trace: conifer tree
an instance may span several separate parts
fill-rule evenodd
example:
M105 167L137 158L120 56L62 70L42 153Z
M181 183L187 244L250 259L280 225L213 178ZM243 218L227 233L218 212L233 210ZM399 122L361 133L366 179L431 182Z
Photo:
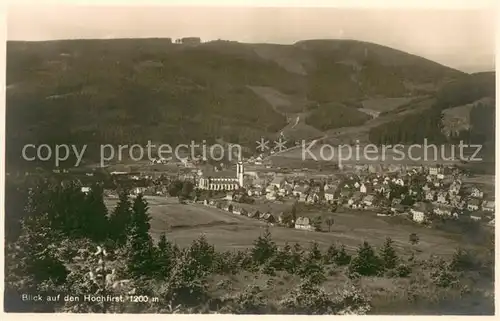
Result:
M215 254L215 249L213 245L209 244L205 236L206 235L202 235L196 240L194 240L188 252L190 256L197 264L197 268L200 272L204 274L208 274L211 272L213 265L216 253Z
M345 247L346 246L342 245L339 251L336 255L334 259L335 264L341 266L349 264L351 260L351 256L346 252Z
M276 245L272 240L271 233L267 227L263 236L259 236L254 242L254 246L252 249L252 255L254 262L260 265L262 264L270 258L276 253Z
M110 218L110 229L111 227L110 235L118 245L124 245L126 242L128 233L129 233L131 225L132 214L131 207L131 203L128 195L128 191L122 191L119 195L119 200Z
M335 258L339 252L335 245L336 244L331 244L327 250L323 258L324 263L326 264L330 264L334 263L335 259Z
M302 262L303 250L299 243L295 243L294 247L292 248L288 267L288 272L293 273L294 273L299 269Z
M381 260L384 268L387 269L392 269L396 267L398 259L394 248L393 247L393 243L392 239L388 237L385 242L384 245L381 250L380 255Z
M102 187L101 189L99 186L92 186L88 194L85 198L84 205L83 216L84 214L84 229L89 237L94 240L103 240L107 235L108 231L107 209L104 203Z
M171 243L167 239L165 233L162 233L159 240L156 251L156 260L158 275L160 278L167 279L170 275L171 270L175 261L175 257L173 257L173 248Z
M155 266L153 244L149 231L150 225L149 223L150 219L147 203L141 194L139 194L134 201L132 208L132 216L130 233L127 246L128 258L127 267L132 276L137 278L153 274L155 272Z
M322 254L319 248L319 246L317 242L312 242L309 254L310 255L312 260L319 261L321 260L322 256Z
M23 290L36 291L41 283L48 281L55 285L62 284L66 279L68 272L65 266L55 255L55 248L61 239L61 233L52 229L49 225L49 217L47 213L43 213L25 218L21 223L22 227L21 234L16 242L14 247L5 252L8 258L5 262L15 263L12 265L7 265L6 281L12 284L16 284L19 290Z
M272 263L272 267L277 270L283 270L288 268L290 264L291 252L291 248L289 244L285 243L284 247L278 249Z
M321 260L322 256L320 251L316 242L314 242L311 247L311 249L303 262L301 266L298 274L302 277L308 279L315 284L320 284L325 280L324 271Z
M350 264L349 269L349 273L357 273L361 275L368 276L372 276L378 274L381 268L381 263L379 258L376 254L372 247L365 241L358 249L357 257L354 257Z

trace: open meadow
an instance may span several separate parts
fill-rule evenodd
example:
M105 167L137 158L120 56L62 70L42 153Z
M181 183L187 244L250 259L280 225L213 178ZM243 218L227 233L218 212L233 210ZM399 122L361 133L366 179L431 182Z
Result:
M325 249L333 243L345 245L348 251L354 251L365 240L377 247L382 245L386 238L390 237L401 254L409 254L415 251L421 256L436 255L448 256L454 252L459 245L463 245L459 236L434 229L424 227L402 219L383 217L378 217L372 212L339 209L339 212L334 213L318 210L308 209L303 211L298 211L297 215L313 217L320 214L323 218L323 232L316 232L299 230L277 226L269 226L273 239L278 245L298 243L305 247L310 246L311 242L316 241L321 248ZM151 216L151 234L156 241L162 233L166 233L168 238L180 246L186 246L203 234L209 242L215 245L218 250L242 249L251 247L253 243L264 231L267 225L265 222L199 204L180 204L175 198L153 197L146 197L148 202ZM416 245L410 245L409 238L410 233L416 233L421 241ZM334 221L330 233L324 221L330 216ZM116 200L107 199L107 204L110 209L115 206ZM285 209L287 205L281 204L281 210ZM266 208L266 204L260 205L262 209ZM272 210L275 215L279 212Z

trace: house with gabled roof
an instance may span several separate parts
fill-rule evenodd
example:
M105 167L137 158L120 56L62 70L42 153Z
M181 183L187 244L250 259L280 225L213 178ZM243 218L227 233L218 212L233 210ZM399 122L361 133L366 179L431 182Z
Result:
M365 204L367 206L371 206L375 205L376 199L375 195L371 194L367 195L363 198L363 204Z
M325 200L330 203L334 201L335 197L336 189L330 188L326 189L325 188L324 194Z
M362 199L363 195L361 192L357 191L353 193L353 194L348 201L348 205L352 205L358 203L360 203Z
M471 197L476 198L482 199L484 196L484 192L479 189L480 188L474 187L473 186L471 193Z
M430 201L434 201L436 195L436 191L430 190L428 190L425 194L425 200Z
M309 186L307 185L302 185L298 184L294 186L293 191L293 195L296 197L302 197L307 194L308 190L309 190Z
M416 202L418 203L415 203L410 211L413 217L413 220L420 223L425 221L427 217L427 215L431 213L432 209L432 205L428 203L420 202Z
M470 211L478 211L481 205L481 201L477 199L470 199L467 204L467 209Z
M275 217L269 212L268 212L263 215L261 215L260 219L268 223L275 223L276 221Z
M485 211L494 212L495 210L495 202L493 201L489 201L487 200L482 203L482 209Z
M348 188L343 188L340 192L340 197L342 198L346 198L346 199L350 197L352 195L352 191Z
M433 213L440 216L452 216L453 208L452 206L444 204L438 204L433 207Z
M448 192L446 191L439 191L437 197L437 203L443 204L447 204L449 203L448 198Z
M298 217L295 223L295 229L299 229L311 231L314 231L314 227L312 226L309 218L305 217Z
M247 215L249 218L253 218L258 219L260 216L260 211L256 210L252 210L254 211L249 211Z

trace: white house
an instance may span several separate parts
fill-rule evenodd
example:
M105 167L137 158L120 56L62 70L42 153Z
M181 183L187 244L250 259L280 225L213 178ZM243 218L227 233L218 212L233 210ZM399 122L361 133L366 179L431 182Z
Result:
M314 229L314 228L310 223L310 222L309 218L305 217L298 217L295 223L295 229L300 229L304 230L313 231Z
M440 205L435 206L433 209L433 213L440 216L451 216L452 214L452 208L453 207L440 204Z
M484 196L484 192L478 189L477 187L474 187L472 188L471 197L478 198L482 199Z
M470 211L475 211L479 210L481 203L480 201L476 199L473 199L469 201L467 205L467 209Z
M373 195L366 195L363 200L363 203L367 206L373 206L375 201L375 196Z
M413 220L419 223L423 222L425 221L427 216L430 212L431 208L430 204L421 202L417 202L419 203L415 203L413 207L410 211L413 217Z
M87 194L90 192L91 188L89 187L81 187L81 192Z
M495 202L493 201L484 201L482 205L482 209L486 211L493 212L495 211Z
M325 200L328 202L332 202L334 200L335 194L335 190L331 189L333 188L329 188L325 190L324 193Z
M447 204L448 202L447 198L448 194L446 191L440 191L438 194L437 198L437 202L441 204Z

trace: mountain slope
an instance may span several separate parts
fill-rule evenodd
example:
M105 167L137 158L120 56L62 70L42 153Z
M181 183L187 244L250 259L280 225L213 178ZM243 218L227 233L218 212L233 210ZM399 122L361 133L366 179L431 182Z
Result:
M277 133L287 125L287 116L277 111L251 88L266 87L307 103L356 102L365 99L383 97L407 97L437 91L442 84L461 76L460 72L424 59L386 47L357 41L333 40L304 41L291 45L251 44L223 41L208 42L195 46L172 44L164 39L118 39L114 40L77 40L38 42L7 42L7 153L10 161L18 161L21 147L27 143L69 143L95 145L101 143L121 144L138 143L144 144L149 140L172 144L188 143L192 140L212 142L219 138L229 142L253 145L256 138ZM353 121L346 117L345 127ZM293 121L296 115L288 115Z

